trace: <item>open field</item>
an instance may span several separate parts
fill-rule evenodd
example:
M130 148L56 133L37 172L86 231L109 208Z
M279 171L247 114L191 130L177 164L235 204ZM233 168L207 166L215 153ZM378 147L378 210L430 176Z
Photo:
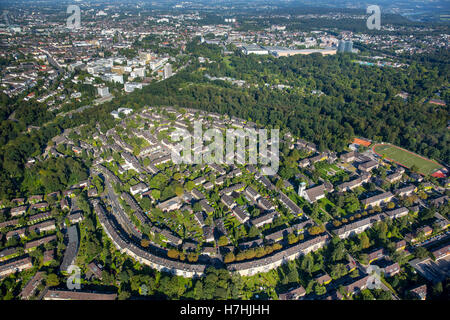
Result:
M380 156L384 155L387 160L393 161L405 167L410 168L414 165L417 166L420 173L426 175L430 175L434 172L443 167L436 162L421 156L409 151L396 146L388 144L378 144L372 147L373 151Z

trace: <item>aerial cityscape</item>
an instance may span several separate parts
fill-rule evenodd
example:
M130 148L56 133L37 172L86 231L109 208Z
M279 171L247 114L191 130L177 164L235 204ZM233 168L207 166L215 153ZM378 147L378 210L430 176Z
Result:
M0 3L0 300L222 300L245 301L298 300L298 306L308 300L449 300L450 286L450 115L450 3L446 1L276 1L256 0L198 1L96 0L92 1L20 0ZM187 305L179 315L198 315L209 311ZM254 316L269 309L249 309Z

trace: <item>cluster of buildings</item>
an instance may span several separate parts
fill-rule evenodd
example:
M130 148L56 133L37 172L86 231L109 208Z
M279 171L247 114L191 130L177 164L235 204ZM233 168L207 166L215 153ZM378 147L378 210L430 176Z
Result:
M155 199L148 179L170 169L180 173L181 180L186 181L192 172L172 163L171 152L177 150L170 134L174 128L187 129L193 121L201 121L204 127L222 130L229 128L255 128L256 124L238 118L188 109L181 111L171 107L161 108L147 108L140 112L117 110L125 115L125 119L118 119L118 127L103 133L99 130L91 137L98 142L82 141L75 147L66 133L56 138L55 142L70 145L80 152L85 151L94 159L91 174L100 176L105 182L107 196L99 200L95 189L89 181L83 181L67 190L44 196L38 195L0 203L0 210L9 218L0 224L0 239L3 243L12 237L22 239L31 230L45 233L45 236L24 244L25 251L56 240L52 233L57 227L49 211L48 199L53 196L61 210L68 210L69 222L75 224L83 218L78 212L74 195L76 189L86 188L101 225L117 249L138 261L158 270L186 277L200 277L214 258L222 259L229 252L240 252L278 243L282 248L259 258L246 259L223 264L227 269L245 276L268 271L309 252L320 249L328 243L331 233L342 239L356 235L372 227L376 222L388 219L398 219L418 210L420 206L405 207L402 201L418 192L419 186L402 168L392 167L382 179L378 176L377 169L387 164L371 153L347 152L339 155L329 151L320 152L314 144L285 134L282 140L310 155L298 161L298 166L305 172L299 183L284 180L281 188L275 181L283 178L277 176L262 176L254 165L235 165L203 164L194 169L201 174L192 180L193 189L163 201ZM299 196L312 205L334 193L345 194L357 188L364 188L369 182L376 185L375 191L363 192L359 199L364 215L318 234L310 234L308 230L316 224L288 194L297 186ZM144 197L150 198L153 208L158 208L167 215L188 212L200 233L180 234L178 226L167 217L159 221L141 206ZM0 252L0 274L4 276L33 267L32 260L27 254L21 256L16 248L7 247ZM229 245L218 250L214 244L221 237L231 238L229 220L247 228L254 227L260 230L260 237L239 239L236 247ZM315 184L308 172L321 168L322 164L332 165L351 173L347 182L332 182L321 178ZM67 229L66 248L60 269L65 273L76 257L79 244L76 224ZM449 200L432 186L426 188L431 195L425 202L434 205L443 205ZM169 257L168 251L173 249L198 254L198 260L184 261ZM129 119L139 124L130 130L133 135L146 143L138 150L123 129ZM283 228L271 229L272 223L285 212L296 218ZM364 276L347 285L349 293L364 288ZM71 298L69 294L49 291L44 295L45 299ZM399 272L399 266L391 263L384 266L384 274L391 276ZM26 288L24 297L31 295L40 279L38 275ZM123 189L123 176L131 172L134 181L127 189ZM385 254L373 251L368 255L371 263ZM27 214L29 226L19 226L19 217ZM150 244L143 247L141 241L146 232L151 236ZM221 219L214 215L219 204L225 215ZM303 236L293 243L287 241L290 235ZM209 194L218 191L219 201L212 201ZM424 229L415 233L430 236L432 230ZM289 297L302 297L302 290L290 293ZM380 181L389 183L390 190L381 189ZM440 217L443 230L449 225L447 219ZM251 185L241 178L249 175L254 178ZM123 202L130 208L135 220L124 209ZM406 236L405 240L412 244L416 235ZM95 265L91 274L102 277ZM205 145L195 152L203 153L207 151ZM52 261L51 254L44 253L47 261ZM117 195L113 185L122 189ZM447 253L440 254L442 250L435 253L444 258ZM121 160L112 156L116 152ZM255 207L260 214L253 214ZM70 299L76 299L78 292Z
M224 186L225 181L242 177L243 173L256 175L256 183L262 188L278 190L268 178L260 175L256 167L248 166L243 169L233 165L226 167L217 164L205 165L197 169L215 176L213 180L202 175L196 179L192 180L194 187L190 192L159 202L154 200L146 177L158 175L165 166L172 166L170 153L176 147L167 138L159 139L156 134L160 132L169 132L172 126L186 128L189 121L202 121L205 126L224 130L228 125L240 128L254 128L255 124L237 118L187 109L182 113L172 108L155 109L147 108L143 112L131 114L127 118L144 120L147 130L140 127L132 130L134 135L146 141L146 146L135 156L133 147L126 142L127 136L113 129L106 134L96 133L93 137L102 143L92 153L99 155L107 151L118 152L122 157L121 163L116 163L110 158L97 157L94 161L95 168L94 172L100 173L107 184L122 185L121 177L112 171L111 164L115 163L119 175L129 171L135 172L139 181L131 186L119 196L110 194L105 202L116 209L109 214L98 201L94 203L100 221L117 248L141 262L157 269L188 277L200 276L208 263L189 263L168 258L168 248L176 248L197 251L198 247L192 244L192 239L180 237L173 225L167 220L165 226L159 222L151 221L151 216L141 208L140 202L143 197L149 197L157 208L164 212L191 211L194 220L203 233L200 240L203 244L200 248L201 261L209 261L204 257L217 255L211 244L222 235L229 236L229 231L224 225L222 219L213 219L213 223L207 222L207 218L213 214L217 205L208 198L207 193L214 188L219 188L220 198L227 214L241 224L261 228L272 223L279 214L276 203L268 197L260 193L253 187L241 182ZM289 227L279 237L269 233L259 241L270 243L283 242L288 233L302 233L315 223L306 217L302 217L300 222ZM328 238L318 241L312 235L301 247L303 251L291 249L290 259L310 250L315 250L323 245ZM158 241L145 248L140 247L139 241L142 237L142 229L144 225L148 227L152 236L157 235L168 247L163 247ZM302 210L282 191L277 201L289 211L299 217L303 215ZM120 197L125 201L140 222L137 228L126 227L134 223L121 212L121 204L114 199ZM245 266L260 264L269 257L250 263L233 265L232 270L238 270L242 275L253 272ZM285 255L281 251L271 258L271 263L265 264L265 268L273 268L287 260L280 258ZM249 206L259 208L259 216L251 216L248 210ZM246 205L238 205L237 201L241 196L246 199ZM168 114L173 119L171 123L166 120ZM203 147L199 152L206 152L207 148ZM197 204L201 211L195 211ZM125 126L126 119L120 122ZM189 172L182 172L183 177ZM244 242L239 247L246 247Z
M87 180L67 190L44 196L38 195L0 203L0 213L7 218L0 224L0 278L33 268L33 259L28 253L37 247L58 242L54 231L65 227L57 224L51 212L50 197L57 208L67 213L69 224L64 239L66 246L60 269L64 274L75 261L79 246L79 236L76 224L83 219L72 199L77 189L86 189L102 227L116 248L138 261L155 269L186 277L197 277L203 274L213 258L223 261L224 252L236 253L277 243L282 248L266 256L225 264L227 270L246 276L268 271L326 245L333 234L343 239L362 233L379 221L398 219L427 207L439 207L449 202L443 190L431 184L424 189L420 177L388 164L371 152L346 152L338 156L335 152L318 150L315 144L287 135L282 139L291 147L309 154L297 162L302 174L299 179L288 181L278 176L262 176L255 166L207 164L188 169L172 163L172 154L178 150L170 133L175 129L188 130L194 121L201 121L204 128L223 130L228 128L253 129L258 127L255 123L234 117L191 109L183 110L168 108L147 108L140 113L128 108L119 108L110 113L119 122L116 128L103 132L98 128L92 139L75 143L68 138L70 131L52 139L56 146L66 144L77 155L85 153L94 160L91 174L100 176L106 185L105 197L99 200L97 192ZM389 50L395 46L395 53L422 53L434 46L448 47L448 34L430 35L419 39L401 34L371 35L342 32L338 35L323 31L303 32L291 31L283 25L275 25L260 31L239 30L237 18L226 18L223 25L203 25L198 13L178 15L158 15L149 18L150 25L139 23L140 17L120 18L109 8L95 13L97 18L104 17L102 28L87 23L74 34L42 17L33 21L24 15L23 28L10 28L3 33L1 58L10 62L1 72L3 91L11 97L25 93L24 100L46 103L50 110L58 109L68 100L82 101L84 93L66 90L62 82L70 79L74 84L94 85L99 98L96 104L112 98L111 89L120 83L127 94L142 88L151 81L168 79L174 75L175 57L141 48L134 54L128 53L138 43L157 43L162 52L176 51L185 56L186 44L196 37L201 37L201 42L222 46L222 54L229 54L230 45L238 47L244 54L269 55L281 57L319 53L323 55L357 52L353 47L354 42ZM298 196L311 206L322 202L332 194L345 195L359 189L363 190L357 199L361 209L348 222L341 218L339 223L318 234L307 231L318 224L305 214L290 191L296 188ZM180 174L180 181L186 182L194 170L201 175L190 181L195 187L159 201L160 190L151 186L150 180L168 168ZM47 300L70 299L115 300L116 295L48 289L42 295ZM349 175L349 180L313 179L313 173L324 163L334 165ZM256 228L260 234L255 238L236 237L236 244L217 249L215 245L219 238L233 239L233 228ZM433 227L426 225L404 236L404 244L417 244L434 233ZM186 211L199 232L181 232L179 226L170 217ZM23 289L21 296L26 299L32 296L43 279L43 272L37 272ZM199 254L199 260L186 261L169 257L169 249ZM346 291L350 293L366 288L368 276L364 275L345 286ZM429 271L441 268L428 261L416 261L415 267L427 277L433 277ZM159 209L166 217L158 220L141 205L146 198L150 199L152 210ZM296 299L306 295L303 287L296 287L279 298ZM448 258L448 246L432 251L438 262ZM272 229L273 223L286 212L292 219L279 228ZM429 196L406 206L405 200L418 194L423 188ZM392 276L400 271L399 264L384 265L384 274ZM44 157L65 157L53 145L45 150ZM209 80L220 80L243 86L247 82L226 77L217 78L206 75ZM368 254L370 262L381 259L385 254L379 248ZM130 129L132 137L118 128L126 128L128 119L138 122L138 127ZM95 262L89 266L93 276L101 279L101 268ZM54 249L44 251L44 264L54 260ZM436 215L440 229L446 229L449 223L446 218ZM206 155L210 149L203 145L192 150L195 154ZM286 241L289 235L304 236L302 240L292 243ZM141 241L147 233L151 236L150 245L143 247ZM122 177L131 174L133 183L126 187ZM426 288L418 287L412 291L423 298ZM328 274L317 278L321 285L330 281ZM132 142L134 138L141 139L144 145L138 149ZM377 65L401 66L391 62L377 61ZM347 14L342 13L330 19L344 19ZM209 195L216 191L220 199L216 201ZM388 169L385 177L380 174L379 168ZM42 94L35 93L51 88L56 83L55 88ZM376 186L370 190L363 188L369 183ZM318 18L315 14L296 18ZM282 188L273 182L282 179ZM31 158L27 165L32 166L35 160ZM215 215L219 207L222 217ZM83 76L71 76L81 71ZM372 64L366 61L357 61L362 64ZM442 102L430 102L442 106ZM92 107L84 106L79 111Z
M76 224L83 220L83 216L77 206L75 195L76 190L96 188L91 186L89 181L82 181L69 189L55 192L45 195L34 195L27 198L16 198L9 201L0 202L0 212L5 220L0 223L0 277L2 278L20 271L31 269L35 266L30 252L37 248L43 248L43 264L47 265L56 260L55 247L57 241L56 230L62 230L67 239L66 248L60 269L64 272L74 263L78 250L79 237ZM32 295L42 277L42 273L38 273L30 281L29 286L24 287L23 296L24 300ZM55 208L65 214L70 225L58 224L51 210ZM92 196L97 194L90 192Z
M262 46L260 45L253 44L251 45L243 45L241 48L242 52L247 55L251 54L264 55L270 54L276 57L287 57L297 55L307 55L315 53L319 53L323 55L333 55L337 53L337 48L329 47L330 48L310 49L293 49L285 47Z
M132 169L141 177L139 182L130 186L129 193L125 192L121 196L137 215L142 224L150 226L152 235L159 234L161 239L171 248L180 248L199 251L201 256L214 256L218 254L210 245L221 235L229 236L229 230L223 227L223 222L218 219L209 224L206 219L214 213L217 203L211 201L207 195L212 189L219 188L220 201L227 213L242 225L251 226L261 229L270 224L280 215L278 204L294 215L300 217L297 223L278 231L263 233L262 238L239 243L240 250L262 246L268 243L286 243L286 239L289 234L306 234L306 240L282 250L278 253L255 260L233 262L226 267L243 275L249 275L277 267L284 261L295 258L309 250L315 250L325 244L328 239L323 236L311 237L305 231L316 224L305 216L302 209L283 191L277 188L270 177L261 176L256 168L248 165L243 172L241 168L232 165L230 170L218 164L204 165L196 169L214 175L213 181L206 174L192 180L194 187L191 191L160 202L154 200L146 175L155 176L167 167L178 168L171 163L171 151L176 149L170 138L158 138L157 133L164 132L168 134L174 127L186 129L190 122L196 120L202 121L204 126L222 130L230 126L250 128L255 125L236 118L225 117L217 114L188 109L181 112L169 107L164 109L148 108L141 112L129 116L132 120L140 119L146 123L146 130L140 127L132 130L134 135L146 141L147 145L137 155L133 155L133 147L125 142L127 136L119 136L116 130L110 130L111 141L100 133L93 136L103 143L100 150L111 150L119 153L124 162L116 164L120 175ZM312 204L324 198L330 193L336 192L345 193L380 178L372 173L381 165L380 160L370 155L364 155L355 151L344 153L339 156L329 151L319 152L314 144L299 139L291 141L292 147L310 151L311 156L299 161L299 167L311 170L320 162L341 165L352 173L350 181L334 184L324 180L316 185L303 182L299 184L299 196ZM380 207L385 208L331 230L335 234L341 238L346 238L365 231L378 221L401 218L409 213L412 209L396 205L388 210L387 204L417 192L417 187L403 183L405 170L399 167L387 174L385 180L390 183L400 185L393 192L380 189L374 194L361 195L361 208L368 210ZM200 269L192 267L192 263L183 262L168 258L164 252L165 248L156 243L152 243L152 250L132 247L137 244L132 238L136 235L126 233L118 238L113 233L122 234L125 229L119 222L119 226L112 224L108 226L111 236L124 241L117 240L117 247L144 263L160 270L165 270L177 274L192 277L200 275L208 260L198 263ZM149 197L157 208L167 213L188 210L202 231L201 246L192 246L191 240L179 236L169 220L167 226L157 225L151 221L139 204L142 197ZM223 187L224 181L242 176L243 173L254 174L256 183L267 192L275 191L278 196L271 199L263 195L253 187L240 182ZM94 161L105 178L121 185L121 179L104 166L112 160L98 158ZM254 207L259 209L260 215L253 217L247 208ZM242 205L236 202L242 197L246 199L246 204ZM189 172L180 172L185 179ZM196 202L201 211L194 211ZM226 248L232 252L237 249L229 246ZM144 165L144 159L152 160ZM204 147L196 152L205 152ZM289 187L287 180L284 187ZM124 119L121 125L126 125Z

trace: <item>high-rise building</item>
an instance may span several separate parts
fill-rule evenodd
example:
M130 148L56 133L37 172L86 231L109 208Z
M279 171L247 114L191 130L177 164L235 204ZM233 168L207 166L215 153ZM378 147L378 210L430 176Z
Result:
M173 75L171 63L170 65L169 63L165 65L163 71L163 75L164 79L168 79L169 78Z
M104 97L109 96L109 88L105 86L100 86L102 87L98 87L98 93L100 97Z
M345 43L345 47L344 52L346 52L351 53L353 49L353 42L351 41L346 41Z
M351 53L353 49L353 42L350 40L340 40L338 44L338 53Z

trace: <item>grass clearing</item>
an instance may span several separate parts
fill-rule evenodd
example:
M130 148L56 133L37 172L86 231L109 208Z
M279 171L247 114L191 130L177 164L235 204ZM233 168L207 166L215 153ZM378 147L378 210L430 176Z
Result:
M409 151L393 145L387 144L378 144L372 147L374 152L381 156L385 156L387 160L393 161L405 167L410 168L414 165L418 167L419 172L425 175L430 175L434 172L442 167L441 165L434 161L421 156Z

